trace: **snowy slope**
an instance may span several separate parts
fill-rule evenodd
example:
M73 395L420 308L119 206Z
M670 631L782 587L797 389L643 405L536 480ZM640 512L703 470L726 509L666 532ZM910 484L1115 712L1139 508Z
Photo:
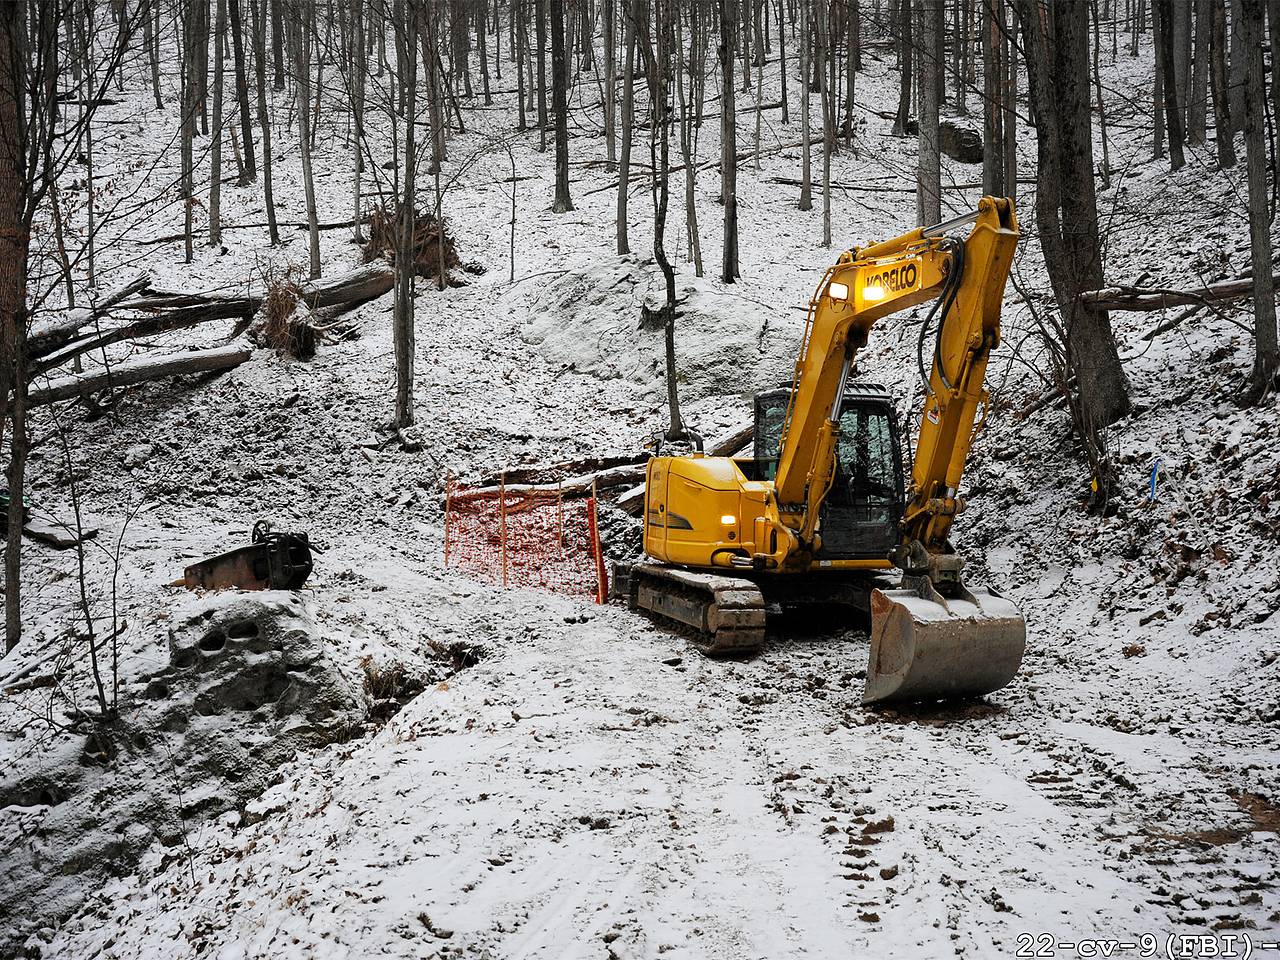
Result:
M328 548L305 592L335 654L354 672L361 656L424 665L432 641L481 643L489 657L417 699L374 736L297 759L251 811L194 829L194 863L156 844L136 872L93 894L78 917L34 935L29 947L48 957L680 956L707 957L1011 955L1022 931L1076 937L1280 926L1277 825L1280 715L1277 402L1242 411L1231 402L1250 361L1251 340L1229 313L1194 319L1148 343L1152 315L1114 315L1137 409L1109 435L1125 481L1116 517L1092 518L1080 508L1088 476L1060 408L1021 415L1041 394L1029 305L1009 290L1005 353L990 367L995 409L968 478L971 507L956 531L974 571L1009 593L1026 611L1031 642L1020 678L985 705L939 713L867 713L858 705L866 637L835 625L777 624L765 654L746 664L704 662L687 643L620 609L470 584L442 569L439 493L447 470L469 477L548 460L635 452L664 420L657 335L638 330L640 301L658 296L644 185L632 191L632 258L613 255L614 194L600 169L575 166L574 213L550 215L552 164L531 134L513 144L520 174L514 285L509 280L510 170L505 152L486 153L444 198L464 255L490 268L468 288L418 293L418 396L424 450L404 454L380 432L393 404L389 297L356 311L360 339L325 344L307 365L263 354L215 381L147 387L110 419L61 414L76 436L75 471L90 522L121 543L126 679L161 658L174 578L189 559L221 548L261 514L304 530ZM709 277L693 279L676 210L667 233L688 299L677 337L688 418L706 436L749 417L749 390L787 376L810 292L836 251L821 247L821 209L799 213L794 189L770 181L796 175L799 151L785 150L740 170L742 281L727 288L716 279L719 221L714 170L699 173L699 213ZM1176 286L1245 267L1242 171L1220 175L1201 154L1178 176L1149 161L1140 116L1111 136L1118 175L1099 200L1108 218L1108 279ZM892 235L912 225L910 180L915 142L887 136L895 73L870 57L858 94L868 108L855 153L836 156L833 180L886 186L886 193L836 192L831 201L838 248ZM138 242L173 225L125 221L101 264L139 262L176 288L241 283L256 261L305 262L304 234L269 252L260 230L228 231L226 256L205 249L185 268L177 245ZM29 549L28 636L13 658L25 663L75 618L74 557ZM0 699L0 777L57 734L32 721L49 697L35 691ZM103 160L117 150L119 192L128 194L127 153L150 150L175 119L148 108L140 74ZM915 373L910 316L885 321L859 365L906 397ZM320 138L322 220L346 216L349 160L339 126ZM33 456L33 496L42 510L68 514L67 471L55 443ZM450 146L454 166L511 130L509 112L491 112ZM590 82L575 100L575 159L601 158ZM1026 184L1019 284L1046 291ZM300 219L297 158L284 128L277 196ZM225 187L227 221L261 221L257 189ZM344 230L322 233L327 273L359 259ZM1150 59L1109 69L1113 86L1132 91ZM89 551L94 596L106 603L109 558ZM797 138L766 113L765 144ZM1150 503L1147 478L1157 456L1165 477ZM716 124L705 125L699 153L714 156ZM973 190L946 195L956 213L974 200ZM973 182L975 170L950 164L954 183ZM0 831L16 831L17 815L0 810ZM147 505L125 528L126 501ZM68 686L87 692L81 667Z

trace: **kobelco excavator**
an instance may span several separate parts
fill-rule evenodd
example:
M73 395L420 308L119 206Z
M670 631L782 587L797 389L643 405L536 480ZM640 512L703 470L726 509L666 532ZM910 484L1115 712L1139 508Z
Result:
M843 254L826 273L812 298L792 385L757 394L754 457L738 458L689 455L652 457L647 465L643 547L648 560L632 567L627 587L631 606L695 629L709 654L750 654L763 646L767 606L814 602L850 604L871 614L871 636L863 702L980 696L1005 686L1018 671L1025 645L1025 621L1014 604L990 589L965 586L962 561L948 540L953 521L966 507L957 491L973 439L986 417L985 369L1000 340L1001 302L1020 231L1011 199L983 197L974 213ZM881 388L849 379L859 350L878 319L933 299L920 331L916 359L925 394L914 453L905 469L893 399ZM947 234L971 223L973 228L964 241ZM895 568L902 572L896 589L885 574Z

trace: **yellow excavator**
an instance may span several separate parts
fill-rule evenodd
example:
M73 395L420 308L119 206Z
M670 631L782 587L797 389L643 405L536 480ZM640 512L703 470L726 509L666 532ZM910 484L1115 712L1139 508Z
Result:
M984 196L973 213L844 254L825 274L812 299L792 385L756 394L754 456L737 458L701 455L653 456L647 464L643 548L648 560L631 567L626 588L632 607L694 629L709 655L747 655L764 645L766 608L808 603L847 604L871 614L871 639L863 702L983 696L1008 684L1019 668L1025 645L1025 621L1015 605L992 590L964 585L963 560L948 540L954 518L966 508L957 491L973 439L986 417L985 369L992 350L1000 343L1000 311L1019 231L1012 200ZM894 400L883 388L851 379L857 354L878 319L934 300L920 330L916 356L925 397L907 486ZM886 575L896 567L902 574L896 589ZM972 223L964 241L948 234Z

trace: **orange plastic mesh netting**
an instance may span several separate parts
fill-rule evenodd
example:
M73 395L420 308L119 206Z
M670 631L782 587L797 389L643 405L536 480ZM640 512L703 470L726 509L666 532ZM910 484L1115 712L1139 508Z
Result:
M482 580L506 586L539 588L562 594L593 596L602 603L607 596L607 583L596 520L596 500L592 497L565 498L558 489L505 486L496 488L468 489L451 480L447 489L445 525L445 565Z

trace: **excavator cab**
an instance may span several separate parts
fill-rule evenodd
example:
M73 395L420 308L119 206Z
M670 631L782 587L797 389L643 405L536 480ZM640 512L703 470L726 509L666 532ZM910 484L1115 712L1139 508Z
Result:
M822 507L819 527L823 546L816 556L821 560L855 560L887 557L899 543L898 521L905 507L904 476L899 425L893 400L882 385L852 381L846 387L840 410L840 434L836 450L835 479ZM752 461L738 463L752 479L775 480L784 422L791 395L790 385L758 392L755 398L755 438Z

